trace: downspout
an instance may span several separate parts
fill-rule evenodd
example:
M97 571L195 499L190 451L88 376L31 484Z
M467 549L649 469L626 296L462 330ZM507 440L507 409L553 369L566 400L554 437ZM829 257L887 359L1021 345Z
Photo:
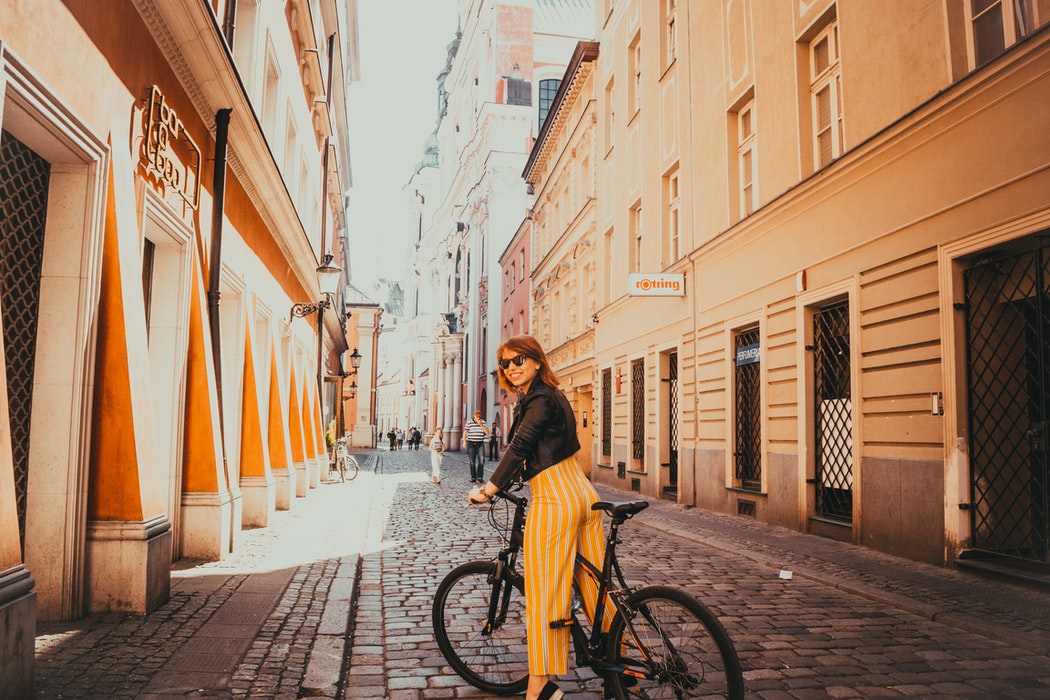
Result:
M327 217L325 213L329 195L328 184L330 136L326 136L324 141L322 159L321 195L321 224L319 250L320 258L324 259L327 243ZM323 407L325 399L324 394L324 377L326 369L323 363L323 318L325 310L325 305L318 306L317 317L317 394L319 404ZM332 75L333 71L332 56L335 34L333 33L328 40L328 74L327 79L325 101L330 107L331 99Z
M216 114L215 156L213 182L214 186L210 253L208 273L209 277L207 297L208 301L209 319L219 418L220 438L222 445L224 466L226 461L225 447L220 328L219 309L221 269L221 249L224 207L228 137L231 109L221 109Z
M234 44L234 37L236 21L237 5L237 0L227 0L224 16L222 31L229 49L232 51Z

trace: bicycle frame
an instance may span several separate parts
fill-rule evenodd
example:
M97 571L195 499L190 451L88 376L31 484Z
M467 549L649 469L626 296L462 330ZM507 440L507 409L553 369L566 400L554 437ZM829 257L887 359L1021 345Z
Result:
M571 610L569 619L550 623L552 627L569 627L578 666L588 666L597 671L613 671L637 677L646 677L643 673L610 664L611 660L605 657L607 642L603 630L606 614L611 618L617 613L623 616L633 638L637 639L630 621L634 612L626 608L624 601L633 591L626 581L616 555L616 545L621 542L618 535L619 528L630 516L611 516L601 569L580 554L576 555L574 572L582 571L597 583L596 607L590 633L586 633L580 624L575 610ZM527 499L504 491L498 494L516 507L508 545L499 552L496 572L493 578L493 593L485 633L491 633L506 617L513 580L522 576L516 569L517 555L522 545ZM574 575L573 590L580 596L579 583ZM637 647L648 657L648 653L639 642ZM501 592L499 588L505 581L507 585Z

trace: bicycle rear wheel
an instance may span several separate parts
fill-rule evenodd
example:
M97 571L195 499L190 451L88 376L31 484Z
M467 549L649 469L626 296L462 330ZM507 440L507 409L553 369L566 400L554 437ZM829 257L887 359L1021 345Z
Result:
M455 671L468 683L487 692L503 695L522 693L528 682L527 646L523 589L521 579L506 576L496 579L497 562L491 561L475 561L461 565L449 573L438 587L435 595L432 614L435 636L442 654ZM487 630L490 610L496 610L494 629Z
M735 699L744 698L744 686L740 661L730 638L714 614L701 602L682 590L665 586L652 586L637 591L628 598L627 606L636 613L629 621L619 614L613 620L609 635L609 658L614 660L612 667L621 672L609 671L605 680L607 690L618 700L672 698L725 697Z
M343 472L342 477L346 480L351 481L357 477L360 470L359 464L353 456L346 452L343 459Z

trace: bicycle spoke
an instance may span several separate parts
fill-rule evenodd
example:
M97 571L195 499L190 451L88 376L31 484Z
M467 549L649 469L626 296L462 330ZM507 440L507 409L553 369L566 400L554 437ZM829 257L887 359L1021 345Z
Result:
M742 675L736 653L724 629L711 612L698 601L682 591L665 587L653 587L637 592L629 603L637 613L629 622L618 616L613 626L611 638L620 666L627 669L627 675L615 674L608 680L619 697L655 700L662 698L743 697Z
M435 597L433 613L436 638L442 653L457 673L474 686L486 691L503 694L521 692L527 683L528 667L523 595L517 586L507 590L509 582L504 580L494 594L500 597L493 601L494 590L491 578L495 571L495 562L471 562L455 569L440 585ZM490 628L489 611L494 609L496 613ZM500 592L510 594L506 599Z

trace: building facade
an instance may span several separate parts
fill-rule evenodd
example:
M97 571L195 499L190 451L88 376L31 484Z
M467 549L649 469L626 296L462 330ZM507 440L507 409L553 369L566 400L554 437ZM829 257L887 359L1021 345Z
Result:
M408 293L408 299L419 299L413 315L425 319L415 326L429 335L430 359L415 364L416 375L429 369L431 427L443 427L450 449L460 449L466 419L477 408L489 423L505 412L498 403L501 393L496 382L494 359L502 323L499 291L503 282L498 260L526 214L530 201L520 172L576 42L593 34L593 4L588 0L462 0L462 29L449 47L448 63L439 78L438 120L426 156L408 186L416 197L418 217L414 286L424 294Z
M597 15L600 55L595 76L599 152L596 193L597 322L594 328L595 479L602 482L939 564L974 565L984 559L1050 564L1046 373L1046 247L1050 146L1044 109L1050 94L1050 5L1040 0L1013 2L954 0L859 2L848 0L657 2L602 0ZM553 313L535 312L536 325L558 326Z
M7 371L0 379L0 656L0 689L19 697L31 696L35 620L72 620L95 610L146 614L168 599L172 561L181 558L219 559L237 547L242 528L265 526L272 512L315 489L327 461L324 433L340 402L337 388L347 348L338 282L327 295L318 283L320 269L339 277L347 253L343 201L350 180L345 89L357 69L355 3L297 0L276 4L136 0L123 2L0 2L0 171L3 351Z

